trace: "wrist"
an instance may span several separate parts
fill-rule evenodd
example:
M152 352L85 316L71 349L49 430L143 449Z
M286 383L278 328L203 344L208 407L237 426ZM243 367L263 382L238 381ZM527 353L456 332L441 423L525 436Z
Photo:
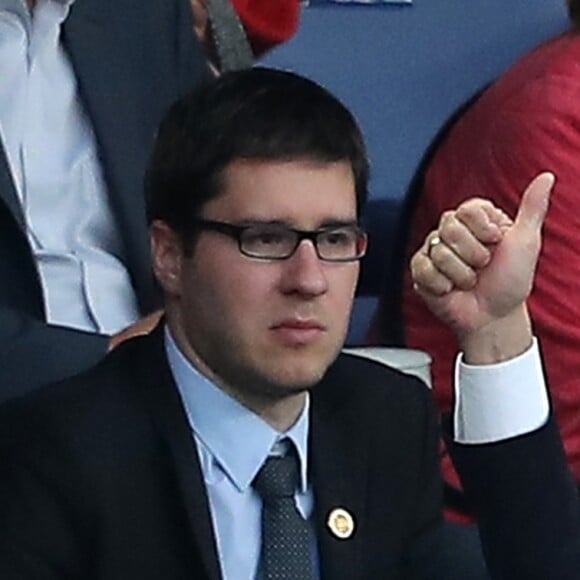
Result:
M491 321L482 327L465 334L459 337L459 344L463 354L463 359L467 364L478 365L496 364L517 357L527 350L532 345L532 333L531 322L525 304L521 304L508 315L499 319Z

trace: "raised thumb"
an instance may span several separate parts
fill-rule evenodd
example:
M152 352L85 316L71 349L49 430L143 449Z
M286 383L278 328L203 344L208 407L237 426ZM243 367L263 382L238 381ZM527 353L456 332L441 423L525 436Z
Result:
M523 194L515 222L516 229L527 229L532 233L539 232L543 224L549 205L550 196L556 179L554 174L550 172L543 172L535 177L530 183Z

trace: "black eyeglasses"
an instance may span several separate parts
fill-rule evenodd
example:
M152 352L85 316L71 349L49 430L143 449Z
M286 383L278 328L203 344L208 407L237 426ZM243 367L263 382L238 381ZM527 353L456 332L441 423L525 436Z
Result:
M333 225L315 230L300 230L274 223L258 223L246 225L237 225L224 222L200 219L195 221L196 228L218 232L235 239L242 254L252 258L268 260L282 260L291 257L303 239L312 241L319 259L329 262L345 262L358 260L364 256L367 248L367 234L357 224Z

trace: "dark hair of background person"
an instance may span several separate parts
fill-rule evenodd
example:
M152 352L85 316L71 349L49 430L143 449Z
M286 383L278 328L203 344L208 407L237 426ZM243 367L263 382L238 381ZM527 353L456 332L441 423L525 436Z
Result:
M575 28L580 29L580 0L567 0L567 4L568 8L569 16Z
M362 134L354 118L344 105L326 90L312 81L289 72L264 68L255 68L225 74L177 102L170 110L161 124L146 179L147 217L150 224L156 218L164 221L180 236L185 248L191 243L195 229L194 221L208 201L220 195L224 168L233 161L241 159L256 160L333 162L347 160L353 171L359 217L367 195L369 166Z

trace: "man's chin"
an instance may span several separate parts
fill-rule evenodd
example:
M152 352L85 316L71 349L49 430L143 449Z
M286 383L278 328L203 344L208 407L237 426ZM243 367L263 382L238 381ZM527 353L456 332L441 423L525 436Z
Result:
M331 363L333 362L335 357L325 357L325 361L309 361L305 360L301 361L292 361L292 364L288 363L281 365L274 369L269 373L269 380L273 393L278 393L280 396L296 394L310 389L318 383L322 379Z
M300 351L284 349L263 349L259 357L254 353L250 356L240 358L235 366L230 367L228 374L221 377L231 386L238 385L237 389L272 399L279 400L309 390L321 380L329 367L335 360L339 351L338 347L331 348L326 344L314 349L301 349Z

